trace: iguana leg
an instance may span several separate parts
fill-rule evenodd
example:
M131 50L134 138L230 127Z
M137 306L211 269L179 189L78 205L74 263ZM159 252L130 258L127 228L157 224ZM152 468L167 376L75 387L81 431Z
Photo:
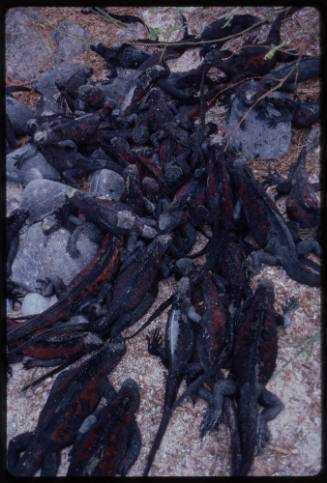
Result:
M161 275L163 279L165 279L172 275L172 273L174 269L174 263L171 257L167 254L165 254L159 266L160 274Z
M45 453L41 469L41 473L40 476L53 477L57 475L57 472L61 462L60 451L58 452L49 452Z
M137 243L139 239L139 237L138 233L132 230L128 235L127 237L126 250L129 253L133 253L137 247Z
M162 342L163 344L163 339L159 329L154 329L150 334L146 336L148 344L148 351L150 354L160 358L161 362L163 363L165 367L168 367L168 355L166 349L163 347Z
M310 252L314 253L317 257L321 257L321 248L319 242L316 240L301 240L297 245L297 252L299 257L306 257Z
M211 404L209 404L208 410L205 416L201 425L201 437L203 437L206 432L214 430L217 426L222 420L223 412L223 405L225 396L230 396L234 394L236 390L236 386L232 381L223 379L216 382L213 387Z
M174 404L174 408L178 406L188 397L190 397L194 405L199 395L199 391L200 387L206 376L203 372L203 368L200 362L192 362L189 363L185 372L185 379L187 386L187 388ZM207 393L205 393L204 400Z
M83 169L75 168L72 168L62 171L62 177L67 183L69 185L75 188L79 188L75 178L83 176L85 174L85 170Z
M267 253L263 250L257 250L249 255L247 262L249 271L254 274L258 273L261 267L261 264L274 265L279 265L280 263L279 259L276 257L272 255Z
M52 276L54 277L47 277L43 279L37 279L37 288L40 294L44 296L45 297L49 297L55 294L58 298L59 300L65 291L67 287L61 278L57 276Z
M281 412L284 407L283 403L280 400L277 396L263 387L258 397L258 401L264 408L258 416L257 433L257 454L260 454L263 449L266 445L270 438L270 433L267 422L273 419Z
M276 199L289 193L291 189L291 183L286 179L279 175L275 173L272 173L268 174L264 179L263 186L265 187L270 185L272 186L276 185L277 194L278 192Z
M240 465L242 458L240 444L240 440L239 427L238 423L236 402L232 399L227 397L224 402L224 408L226 412L227 416L230 433L231 449L231 476L235 476L239 475L240 469Z
M286 303L286 304L283 308L283 315L277 314L276 315L276 323L284 328L288 328L291 325L293 316L295 311L299 306L299 304L297 300L293 297Z
M106 379L99 389L99 394L104 397L106 398L108 403L112 402L112 401L117 395L117 393L112 384L107 380Z
M124 457L119 466L118 473L122 476L126 476L129 470L135 462L140 452L141 447L142 443L141 433L137 424L134 420L129 431L129 436L128 440L126 453Z
M101 239L101 232L94 224L89 222L85 222L75 228L71 234L67 243L67 250L72 258L76 258L80 256L80 252L77 246L77 242L81 233L87 234L88 238L95 243L99 243Z
M112 327L110 334L112 338L121 333L121 331L127 328L134 323L140 319L150 308L155 300L156 296L148 292L144 297L143 301L130 313L124 315L117 320Z
M8 447L7 458L7 468L9 472L15 475L15 469L19 461L20 455L30 444L33 438L34 434L33 432L26 432L17 436L10 440Z

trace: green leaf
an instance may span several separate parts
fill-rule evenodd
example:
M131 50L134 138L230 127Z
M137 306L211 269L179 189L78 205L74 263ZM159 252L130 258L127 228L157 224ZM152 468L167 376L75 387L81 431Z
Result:
M160 28L156 27L149 27L149 39L154 41L158 40L158 37L160 33Z
M226 28L226 27L230 26L232 20L234 16L233 15L229 15L229 16L224 17L225 21L226 21L222 28Z
M284 44L283 42L277 46L273 46L267 54L265 55L264 60L271 60L274 55L275 55L276 51L280 49Z

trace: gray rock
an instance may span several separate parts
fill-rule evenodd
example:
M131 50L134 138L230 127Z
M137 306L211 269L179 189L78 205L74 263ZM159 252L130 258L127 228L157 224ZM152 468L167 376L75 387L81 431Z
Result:
M200 55L200 49L189 49L176 59L171 59L167 61L167 63L171 72L185 72L189 70L197 68L202 62L202 58Z
M135 80L138 75L135 70L129 69L121 69L117 68L118 76L111 81L110 83L102 85L101 88L105 96L114 101L118 107L123 102L128 92L132 89L135 84Z
M21 312L23 316L38 314L43 312L55 303L56 303L58 299L55 295L51 297L44 297L38 293L29 293L24 297L21 308Z
M115 200L120 200L125 190L125 185L124 178L117 173L111 170L107 169L102 169L94 172L90 177L90 191L99 195L108 195L108 199Z
M54 38L57 45L56 59L61 62L72 58L87 49L91 38L91 35L77 24L69 20L64 20L57 25L54 32Z
M155 30L158 36L158 40L163 41L175 41L179 40L183 37L183 33L182 18L179 11L179 7L153 7L155 8L143 9L142 14L143 19L148 26Z
M249 111L242 127L238 126L242 117L248 110L250 106L244 106L237 97L233 101L225 133L225 139L229 145L237 150L240 155L244 156L247 160L256 159L268 160L269 159L279 159L288 153L291 139L291 119L281 118L284 120L277 120L282 114L272 106L265 116L258 112L255 108Z
M29 143L9 153L6 157L6 175L9 180L21 183L25 186L34 179L43 178L53 180L59 180L60 176L57 170L52 166L48 162L38 150L35 145Z
M92 75L93 69L83 64L78 64L60 63L45 72L33 85L34 89L42 95L37 104L37 111L38 115L47 115L59 112L61 111L57 104L57 99L59 95L59 92L55 84L57 82L66 83L73 75L76 79L78 76L81 86Z
M68 284L90 261L97 251L97 245L93 242L82 232L76 244L81 254L76 258L72 258L67 251L67 245L70 235L68 231L62 228L48 236L43 233L42 224L39 222L28 227L20 236L18 252L12 266L11 280L30 291L37 291L37 279L57 276L63 279L64 283Z
M118 33L117 34L117 41L118 39L117 46L118 46L129 41L134 40L140 38L146 38L147 34L147 32L145 28L142 24L138 23L132 23L128 25L128 28L124 29L120 29Z
M61 82L65 83L73 76L81 76L81 79L85 78L85 83L92 73L92 69L84 64L79 64L61 63L46 71L37 81L33 83L33 86L37 92L47 97L52 97L58 94L58 90L56 87L55 82ZM81 81L81 86L83 83Z
M11 122L16 135L18 136L28 134L27 125L28 120L34 117L34 113L28 106L14 98L10 96L6 96L6 112Z
M11 213L16 209L20 207L22 199L23 189L22 185L18 183L12 182L7 180L6 185L6 216L10 216Z
M76 191L76 189L64 184L54 181L40 179L31 181L26 187L23 193L21 206L29 210L29 220L33 222L37 221L52 213L59 208L62 207L66 200L66 195L70 194Z
M32 21L42 25L42 9L29 7L17 8L12 8L7 11L5 24L6 46L6 72L9 77L22 80L31 81L37 78L42 68L50 61L52 54L52 49L46 37L41 30L31 26Z
M34 167L32 168L26 172L26 174L24 177L23 185L25 185L25 187L28 183L37 179L44 179L41 172L38 168L34 168Z

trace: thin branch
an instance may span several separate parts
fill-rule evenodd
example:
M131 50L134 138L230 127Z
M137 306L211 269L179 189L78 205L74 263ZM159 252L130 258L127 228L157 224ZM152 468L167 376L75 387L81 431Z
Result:
M251 111L256 107L256 105L275 91L279 89L294 72L294 71L298 69L296 64L293 69L290 70L288 74L279 81L278 84L262 94L249 108L244 114L241 118L237 125L233 130L230 136L229 135L230 139L231 140L236 131L242 124L248 116ZM230 144L230 140L226 145L224 149L225 152Z
M212 103L223 93L228 90L233 88L240 84L241 84L250 80L261 79L262 79L263 76L254 76L250 77L247 77L236 82L232 84L228 84L225 88L222 89L217 93L209 100L208 101L208 108L212 107Z
M239 127L247 117L250 111L260 102L265 98L274 92L274 91L279 89L290 76L294 71L296 67L294 67L286 76L279 81L277 85L273 87L264 93L251 105L247 111L242 117L239 123Z
M280 48L286 44L283 42L279 43L281 44L272 47L269 51L264 57L264 60L269 60L273 57L276 52L277 51L282 49Z
M177 46L175 47L184 46L192 46L196 47L202 45L215 43L229 40L235 38L244 34L264 24L269 23L268 20L262 20L238 33L234 34L228 36L210 40L195 41L175 42L164 42L166 41L155 42L144 40L127 41L126 43L131 44L150 46L162 47Z
M104 20L117 26L120 27L126 28L126 25L122 22L116 19L115 19L107 12L102 8L101 7L97 7L95 6L90 8L94 11L93 12L100 16L102 16Z

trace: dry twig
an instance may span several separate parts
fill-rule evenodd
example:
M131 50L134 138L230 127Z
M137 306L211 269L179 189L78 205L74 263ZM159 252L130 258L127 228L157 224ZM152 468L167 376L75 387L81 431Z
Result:
M258 27L268 23L267 19L262 21L258 22L250 27L247 28L238 33L216 39L208 40L196 41L174 42L164 42L166 41L155 42L144 40L127 41L126 43L131 44L150 46L162 47L177 46L175 47L184 46L193 46L195 47L206 44L210 44L229 40L240 36Z
M275 91L279 89L294 72L296 70L297 72L297 65L295 65L293 69L291 69L289 73L284 77L273 87L267 91L265 92L260 96L256 100L243 115L237 125L233 130L231 134L230 139L232 139L233 135L236 131L242 124L248 116L250 112L254 109L256 105L267 97ZM227 150L230 144L230 141L226 143L224 150L225 151Z

